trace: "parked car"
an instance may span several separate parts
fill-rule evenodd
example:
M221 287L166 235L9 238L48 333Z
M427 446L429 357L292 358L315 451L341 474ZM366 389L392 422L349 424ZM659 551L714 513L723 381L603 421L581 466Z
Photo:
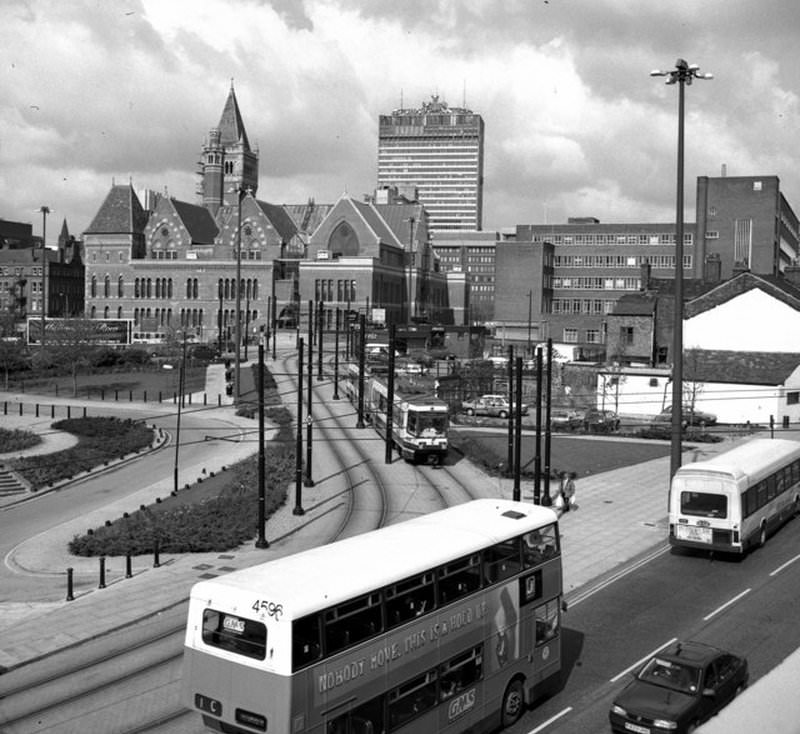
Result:
M565 408L552 408L550 416L551 428L557 430L572 431L581 428L583 425L585 415L583 411Z
M641 732L669 732L673 734L683 734L691 731L717 713L747 686L749 675L747 659L699 642L676 642L649 659L626 687L615 699L609 713L612 730L620 733Z
M714 425L717 421L717 416L714 414L698 410L689 405L683 405L682 410L682 422L684 427L690 425L701 426ZM672 406L668 406L655 418L654 422L660 424L667 423L671 424L672 418Z
M597 409L588 409L584 415L583 420L583 425L586 432L592 432L596 433L617 431L620 425L620 421L618 415L614 411Z
M512 407L507 398L502 395L484 395L475 399L462 402L462 410L468 415L487 416L505 418L512 414ZM525 404L521 404L521 415L527 415L529 407Z

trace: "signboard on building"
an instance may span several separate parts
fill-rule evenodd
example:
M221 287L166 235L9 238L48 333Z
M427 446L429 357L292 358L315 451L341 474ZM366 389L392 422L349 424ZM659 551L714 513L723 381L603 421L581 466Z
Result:
M78 318L72 319L46 318L45 323L45 343L58 344L83 342L100 345L126 345L131 344L132 320L126 319L88 319ZM42 341L42 319L33 317L28 319L27 326L27 344L32 345L40 345Z

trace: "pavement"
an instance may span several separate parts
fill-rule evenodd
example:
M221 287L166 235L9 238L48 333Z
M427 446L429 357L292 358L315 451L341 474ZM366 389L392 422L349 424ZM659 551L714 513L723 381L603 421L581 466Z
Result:
M108 558L105 562L105 586L99 587L99 559L72 557L66 544L76 534L169 493L172 478L114 500L100 511L69 520L15 547L3 560L14 572L40 578L49 591L35 598L8 598L0 589L0 671L18 668L67 648L129 626L141 618L161 615L186 601L191 586L201 579L264 562L314 545L321 526L345 506L340 496L348 491L342 471L320 477L303 494L304 515L294 514L291 500L266 520L267 549L257 549L254 542L227 553L207 553L160 556L157 566L153 557L139 556L132 559L132 577L126 577L125 558ZM597 588L638 563L666 551L667 503L669 455L659 459L577 479L577 510L561 516L565 598L570 605L579 602ZM21 427L41 433L45 441L30 452L45 453L60 450L73 440L71 436L52 431L49 419L29 414L19 415L12 409L0 417L3 427ZM209 367L205 394L215 406L208 412L252 432L253 420L236 417L230 399L223 398L217 407L217 395L225 395L223 365ZM460 470L475 474L494 496L512 498L512 481L483 475L478 468L465 460L458 462ZM714 444L698 444L683 456L686 463L731 448L731 441ZM229 465L258 449L251 443L232 444L225 458ZM326 454L326 441L315 442L314 471L316 476L333 458ZM224 470L207 462L201 467L181 467L182 476ZM66 568L73 568L74 598L67 601ZM0 528L13 517L13 508L0 504ZM290 334L278 346L286 356L295 348ZM376 463L384 460L381 442L367 442L374 447ZM531 485L522 483L523 501L533 501ZM418 498L413 512L427 512L424 498ZM0 393L0 402L24 398ZM330 380L316 386L321 390L333 390ZM195 404L203 402L203 394L192 396ZM46 493L35 501L47 501ZM166 404L164 412L175 408Z

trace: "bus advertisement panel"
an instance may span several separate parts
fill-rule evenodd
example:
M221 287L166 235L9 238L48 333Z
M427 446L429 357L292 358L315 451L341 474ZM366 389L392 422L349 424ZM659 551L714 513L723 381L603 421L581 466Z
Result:
M488 730L517 720L527 704L555 689L560 681L561 560L556 515L549 509L503 500L478 500L196 585L191 596L185 651L184 696L188 705L201 713L209 730L336 733L375 732L451 732Z

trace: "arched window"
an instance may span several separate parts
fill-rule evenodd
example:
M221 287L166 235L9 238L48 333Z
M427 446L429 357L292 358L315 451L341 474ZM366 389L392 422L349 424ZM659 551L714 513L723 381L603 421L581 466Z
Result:
M167 282L168 298L172 299L173 295L173 282L171 278Z
M257 300L259 296L258 295L258 280L254 278L253 283L253 294L252 296L253 300Z
M193 279L192 298L197 300L198 296L198 280L197 278Z
M120 305L117 310L117 319L122 319L123 317L123 309Z
M90 318L95 319L96 317L96 308L97 307L93 306L91 308L91 314Z
M355 232L348 222L342 220L332 231L328 241L328 248L331 252L345 256L355 256L359 254L359 245L357 236Z
M109 299L111 290L110 283L110 276L105 274L104 281L104 297Z
M104 309L104 314L103 318L108 320L109 316L109 308L107 305Z
M186 284L186 299L191 298L191 279L187 279Z
M90 294L92 298L97 298L97 279L95 275L92 275L90 287Z
M124 296L124 281L123 276L120 275L118 279L118 286L117 290L118 294L118 297L121 298Z
M152 299L152 282L150 278L146 279L146 298L150 299L151 297Z

